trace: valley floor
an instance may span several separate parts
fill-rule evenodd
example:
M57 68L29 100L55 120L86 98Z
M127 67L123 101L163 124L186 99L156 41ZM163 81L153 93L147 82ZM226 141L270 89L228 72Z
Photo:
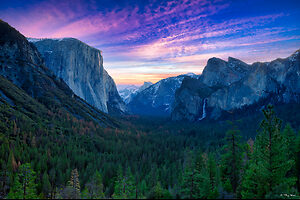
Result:
M262 111L255 111L227 120L193 122L172 122L167 118L132 116L124 116L116 120L119 124L117 128L103 128L93 122L79 120L72 116L59 110L49 113L45 116L32 116L2 103L0 115L1 120L0 147L0 190L2 198L279 198L286 194L291 195L299 195L299 171L300 135L296 133L299 129L299 105L287 105L274 107L275 113L271 110L265 110L265 117ZM271 135L273 148L265 150ZM261 158L272 160L273 164L262 162ZM276 116L283 119L282 130ZM273 171L260 170L265 167L279 170ZM274 183L266 188L262 186L271 181Z

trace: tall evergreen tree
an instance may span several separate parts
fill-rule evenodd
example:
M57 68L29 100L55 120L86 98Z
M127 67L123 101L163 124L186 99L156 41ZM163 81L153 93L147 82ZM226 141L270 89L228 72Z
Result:
M102 178L101 174L97 171L96 172L92 177L91 180L87 183L85 189L83 193L84 193L84 198L91 199L100 199L105 197L103 191L103 187Z
M43 193L47 198L51 196L51 186L47 172L44 172L42 179L42 189Z
M79 175L77 169L74 169L73 171L72 169L71 176L69 183L69 187L70 186L75 189L76 193L76 196L77 194L79 198L80 194L79 196L80 192L80 188Z
M296 159L295 153L296 151L296 135L293 129L289 123L285 126L285 127L283 131L283 134L285 141L286 139L288 151L288 155L289 159L294 160Z
M260 125L260 131L256 138L254 145L254 151L251 157L249 168L247 170L243 181L242 198L278 198L282 195L292 193L291 189L295 182L295 178L286 177L287 173L291 168L294 162L288 158L288 149L285 141L280 132L281 125L281 121L276 117L272 106L269 105L266 110L263 110L265 120L264 118Z
M80 188L79 175L77 169L73 169L71 172L71 176L69 182L68 180L68 185L60 190L57 194L56 198L63 199L78 199L81 197Z
M131 172L130 168L127 168L126 172L123 176L123 171L121 167L119 167L118 172L117 180L116 180L114 188L114 194L111 196L115 199L120 199L135 198L136 194L135 191L134 178Z
M169 191L163 188L160 182L157 182L157 183L152 189L149 194L147 198L150 199L171 199L172 197Z
M186 159L186 162L183 175L182 192L184 198L190 198L188 199L198 198L197 190L198 188L198 180L196 180L196 177L199 178L199 172L196 168L194 159L191 153L190 152ZM201 170L201 166L198 166L198 170L200 168Z
M218 198L218 191L217 172L217 168L214 156L210 154L202 154L198 152L195 158L191 157L186 166L183 176L182 193L184 198L194 199L203 198Z
M36 188L36 182L35 184L36 177L35 173L32 169L29 163L27 163L20 166L19 171L15 179L14 185L13 186L8 195L8 198L11 199L34 199L38 198Z
M219 196L218 189L218 184L219 186L217 175L217 165L215 160L215 156L213 154L209 154L207 164L207 171L209 175L209 192L207 198L215 199Z
M222 180L223 184L230 184L231 188L226 189L228 190L229 189L235 193L236 193L238 187L240 182L240 175L242 159L242 148L240 144L240 138L239 131L236 126L231 130L227 131L225 139L225 145L223 146L223 150L224 154L222 156L221 161L222 159L221 166Z

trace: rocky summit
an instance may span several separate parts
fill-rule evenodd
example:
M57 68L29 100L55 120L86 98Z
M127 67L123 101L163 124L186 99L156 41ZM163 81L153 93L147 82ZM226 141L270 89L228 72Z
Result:
M176 90L181 86L182 80L186 77L192 77L197 78L198 76L192 73L181 75L175 77L171 77L163 79L141 91L135 94L134 96L128 104L129 109L132 113L136 114L145 115L156 115L169 116L172 110L172 107Z
M223 60L215 58L209 59L207 65L202 74L198 79L188 78L184 79L181 86L176 93L172 114L172 120L182 120L199 121L205 118L218 119L222 113L232 113L236 110L245 108L251 105L260 105L259 102L270 103L281 103L300 102L300 49L286 59L277 59L271 62L260 63L260 62L249 65L237 59L229 58L227 62Z
M101 51L73 38L51 39L35 39L29 38L29 41L33 43L41 54L45 61L47 67L54 72L55 75L63 79L74 92L74 93L102 111L106 113L122 113L126 111L125 105L118 92L114 81L103 67L103 56L101 55Z

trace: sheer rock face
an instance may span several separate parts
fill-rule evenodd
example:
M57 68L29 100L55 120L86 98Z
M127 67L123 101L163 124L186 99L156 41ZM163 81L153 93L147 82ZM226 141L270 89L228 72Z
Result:
M55 75L63 79L76 95L78 95L92 105L107 113L110 112L125 112L125 105L118 93L116 86L113 80L106 71L103 66L103 58L99 50L89 46L79 40L72 38L65 38L63 39L44 39L40 40L30 39L42 55L45 60L46 66L53 71Z
M80 98L76 96L64 81L56 76L53 72L46 67L43 59L36 47L31 43L19 32L4 21L0 20L0 70L1 80L4 81L9 82L4 89L0 90L1 96L6 96L7 90L16 86L20 89L16 90L11 89L13 91L18 91L21 89L28 95L32 97L37 104L43 105L49 110L62 110L69 113L79 119L85 119L89 121L95 121L104 127L108 126L115 127L117 124L109 116L88 104ZM19 98L17 102L22 102L23 104L16 105L24 108L24 110L30 108L30 112L39 113L39 110L33 110L28 103L22 100L26 98L20 98L24 93L16 93L12 98ZM11 102L12 106L15 102Z
M238 81L239 80L246 75L247 75L251 68L245 63L237 59L229 57L227 62L223 60L216 58L212 58L208 60L207 65L203 71L201 78L202 82L208 86L212 87L213 86L227 86L234 82Z
M193 121L197 120L202 116L204 99L207 99L207 105L208 113L207 117L216 119L220 117L222 111L231 112L236 109L240 109L246 106L252 105L264 99L271 99L272 101L285 103L294 102L300 102L300 55L299 50L286 59L277 59L271 62L265 63L256 63L248 65L234 58L229 58L228 62L215 58L209 60L202 74L199 79L189 80L184 80L181 86L176 93L175 97L174 108L172 112L172 120L188 120Z

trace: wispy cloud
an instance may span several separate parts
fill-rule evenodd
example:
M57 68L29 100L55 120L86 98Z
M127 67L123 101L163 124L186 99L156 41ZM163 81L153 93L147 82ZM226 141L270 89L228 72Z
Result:
M0 5L0 18L8 22L27 37L74 37L102 50L104 57L104 65L117 82L133 82L154 81L163 77L192 71L200 74L210 57L220 57L225 59L229 56L236 56L248 62L256 60L264 61L272 59L280 54L287 55L292 52L300 46L300 27L295 25L300 14L292 5L288 10L281 9L281 2L276 0L268 7L275 6L274 13L267 9L263 12L264 8L261 2L257 0L234 2L219 0L191 0L143 1L134 3L127 1L107 1L81 0L67 1L49 0L37 1L33 0L31 4L25 2L23 7L4 7ZM260 6L260 12L256 11L252 6ZM272 50L277 52L271 54Z

